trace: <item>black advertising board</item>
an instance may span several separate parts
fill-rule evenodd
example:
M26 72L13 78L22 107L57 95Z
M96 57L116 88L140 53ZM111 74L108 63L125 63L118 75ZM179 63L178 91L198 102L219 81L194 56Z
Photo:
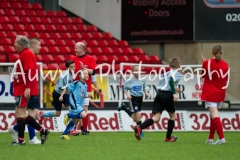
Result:
M193 41L193 0L122 0L122 28L121 26L122 39L129 41L147 42L178 41Z
M240 0L195 0L195 41L235 41L240 40Z

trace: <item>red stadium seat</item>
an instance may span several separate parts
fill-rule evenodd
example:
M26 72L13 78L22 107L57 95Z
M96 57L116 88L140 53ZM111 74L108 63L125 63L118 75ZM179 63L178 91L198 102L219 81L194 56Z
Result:
M46 31L45 25L41 24L36 24L35 26L35 30L38 31Z
M108 47L102 47L102 53L104 54L108 54L109 55L113 54L113 52L112 48Z
M62 21L65 25L71 24L72 23L72 19L68 17L64 17L63 16Z
M102 53L102 49L99 47L92 47L92 54L101 55Z
M66 40L66 42L67 46L71 47L76 45L75 44L76 42L74 40L70 39Z
M67 31L67 27L63 24L58 24L57 26L57 30L60 32L66 32Z
M56 31L56 26L53 24L46 24L46 30L50 32Z
M1 26L4 28L2 29L6 31L13 30L13 25L11 24L4 24Z
M143 52L142 48L134 48L132 49L134 54L139 55L144 54L144 50Z
M129 47L125 48L123 48L123 54L130 55L132 55L133 52L131 48Z
M80 24L83 23L82 19L77 17L75 17L72 19L72 23L76 24Z
M61 71L66 70L65 63L59 63L59 69L63 70Z
M46 11L47 16L50 17L54 17L58 14L54 11L52 10L48 10L50 11Z
M3 54L0 54L0 62L7 62L7 56Z
M16 62L19 58L19 54L9 54L9 62Z
M8 37L6 32L4 31L0 31L0 38L3 38Z
M11 3L9 2L1 2L0 4L1 8L11 8Z
M103 38L109 40L107 39L112 39L113 38L111 33L109 32L104 32L103 34Z
M91 53L92 53L92 51L91 47L86 47L86 52Z
M119 55L118 59L120 63L123 62L128 62L129 60L130 59L126 56L122 56L124 55L120 56Z
M5 13L4 9L0 9L0 15L5 15Z
M40 38L40 34L37 32L29 32L29 38Z
M71 50L70 47L66 46L60 46L60 52L63 54L71 54Z
M43 55L43 62L48 63L52 63L54 60L53 56L48 54L49 55Z
M56 14L56 16L62 18L62 17L66 17L68 15L63 11L58 11Z
M15 12L17 16L25 16L26 14L25 10L21 10L23 9L19 10L15 10L17 11Z
M92 34L89 32L85 33L84 34L83 32L82 37L84 40L91 39L92 38Z
M42 23L45 24L51 24L52 22L51 18L46 17L42 17Z
M150 59L151 63L156 64L162 64L162 63L158 56L150 56Z
M26 24L25 26L25 30L28 31L35 31L35 29L34 25L30 24Z
M10 16L15 16L16 15L15 10L11 9L9 9L5 11L5 15Z
M33 9L36 10L43 10L42 5L39 3L33 3L32 6Z
M76 32L77 31L78 32L76 25L73 25L71 24L67 26L67 30L70 32Z
M119 63L119 59L118 56L114 55L110 55L109 57L108 55L108 63L111 64L112 64L113 60L115 60L115 63Z
M31 19L29 17L23 16L22 18L21 16L21 21L23 24L30 23L31 23Z
M38 62L42 62L43 60L43 58L41 54L35 54L36 58L37 63Z
M61 33L61 38L64 39L71 39L72 38L70 33Z
M55 24L61 24L62 22L61 18L57 17L53 17L52 19L52 23Z
M22 7L21 3L17 2L11 2L11 8L16 9L21 9Z
M8 23L9 22L9 18L6 16L0 16L0 20L1 24L4 23Z
M107 56L103 55L99 55L98 57L97 55L97 61L98 65L100 63L106 63L108 60Z
M45 10L38 10L36 11L36 15L40 16L38 17L43 17L47 16L47 14Z
M45 63L43 63L42 66L43 70L47 70L48 68L47 64Z
M28 32L24 31L19 31L18 33L19 35L23 35L27 37L29 37L29 36Z
M65 40L61 39L57 39L56 41L56 45L59 46L65 46L66 45Z
M60 51L59 47L55 46L50 46L49 49L50 53L55 54L59 54L60 52Z
M1 42L0 40L1 44L2 45L13 45L13 44L10 38L1 38Z
M7 53L11 53L16 52L16 50L14 46L10 45L6 45L5 50Z
M106 40L102 39L101 39L97 41L99 42L98 43L99 47L107 47L108 46L108 42Z
M108 42L109 47L118 47L118 42L114 39L109 39Z
M11 38L16 38L17 34L17 32L13 31L8 31L7 34L8 37Z
M15 24L14 26L14 30L17 31L24 31L25 29L24 25L22 24Z
M81 39L82 37L81 33L72 33L72 39Z
M92 47L98 46L99 45L97 41L95 40L91 40L91 39L87 41L87 46Z
M21 22L19 17L17 16L10 16L10 22L13 23L17 23Z
M54 58L55 62L60 63L66 62L65 61L65 57L62 55L58 55L54 56Z
M95 32L99 31L98 30L96 26L92 25L88 25L87 27L88 31Z
M22 6L22 8L26 10L31 9L32 9L32 5L29 3L23 3Z
M48 63L48 70L55 70L59 69L59 65L56 63Z
M51 38L54 39L60 39L61 37L60 33L51 33Z
M45 42L46 45L49 46L55 46L56 44L54 39L46 39Z
M0 45L0 53L2 53L6 54L4 47L5 48L4 46L6 45Z
M44 46L42 46L40 52L40 53L45 54L49 54L49 50L48 47Z
M130 64L131 63L139 63L140 60L139 60L138 56L128 56Z
M146 55L142 55L140 56L139 57L141 62L142 60L142 63L151 63L150 58Z
M93 34L93 38L97 40L99 39L103 39L101 38L103 37L101 32L94 32Z
M123 54L123 50L120 48L114 48L113 51L114 54L121 55Z
M34 24L40 24L41 23L42 25L42 21L41 18L36 16L32 16L31 18L31 22Z
M46 39L50 38L50 34L48 33L40 33L40 38L42 39Z
M81 25L77 25L77 30L80 32L87 32L87 26L84 24L79 24Z
M120 47L129 47L128 42L123 40L120 40L118 43Z
M35 10L26 10L26 15L35 16L37 15Z
M66 62L68 60L70 60L75 56L73 55L66 55L65 58Z

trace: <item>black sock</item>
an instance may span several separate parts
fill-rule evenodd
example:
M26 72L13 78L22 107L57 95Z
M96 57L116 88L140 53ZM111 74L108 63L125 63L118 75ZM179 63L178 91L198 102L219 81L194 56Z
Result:
M43 127L40 127L42 126L38 123L36 121L34 118L28 115L26 119L26 123L31 126L35 129L39 131L39 132L43 132L44 131Z
M171 136L175 123L175 121L173 120L168 120L168 128L166 136L166 138L169 138L167 139L171 138Z
M137 121L136 123L137 125L141 125L142 123L142 121Z
M149 119L145 121L140 125L139 124L140 129L143 129L148 127L152 125L154 122L152 118Z
M18 132L18 138L19 142L23 142L24 140L24 134L26 122L25 123L25 118L17 118L17 122Z
M83 126L80 127L81 131L83 131Z

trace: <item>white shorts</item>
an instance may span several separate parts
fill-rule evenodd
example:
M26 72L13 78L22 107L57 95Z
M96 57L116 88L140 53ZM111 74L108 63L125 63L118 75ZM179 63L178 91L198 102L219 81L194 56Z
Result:
M222 107L223 102L205 102L205 108L215 107L219 108L223 108Z
M84 106L89 106L89 104L90 98L84 98L82 106L83 104L83 106L86 105Z

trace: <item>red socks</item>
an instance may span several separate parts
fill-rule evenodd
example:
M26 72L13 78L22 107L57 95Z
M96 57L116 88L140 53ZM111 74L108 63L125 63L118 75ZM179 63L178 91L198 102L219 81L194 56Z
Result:
M210 131L208 139L214 139L215 129L214 122L213 124L213 120L214 119L210 118Z
M219 138L220 139L224 138L224 136L222 124L219 117L215 117L213 120L213 123L216 131L217 131Z
M88 114L86 117L82 119L82 124L83 122L82 127L83 125L83 130L86 130L88 125Z

